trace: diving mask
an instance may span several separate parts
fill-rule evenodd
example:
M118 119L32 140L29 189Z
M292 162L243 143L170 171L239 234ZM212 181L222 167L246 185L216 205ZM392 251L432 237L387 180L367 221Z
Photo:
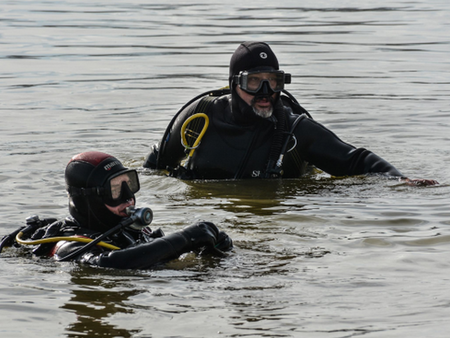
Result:
M258 93L262 89L265 84L269 86L272 91L276 93L284 89L284 84L291 83L291 74L285 73L279 70L260 70L258 71L242 71L237 75L234 76L234 81L239 85L241 89L248 93L253 95Z
M134 198L134 194L139 191L140 187L137 171L133 170L129 170L124 173L123 172L109 178L104 185L103 194L103 199L107 205L115 206L125 202L125 201L129 199Z
M134 198L134 194L139 191L140 185L138 175L135 170L128 170L124 171L121 171L116 174L109 177L104 184L100 187L84 188L80 188L72 186L67 186L68 193L74 196L85 196L96 195L101 196L104 203L110 206L116 206L121 204L130 199Z

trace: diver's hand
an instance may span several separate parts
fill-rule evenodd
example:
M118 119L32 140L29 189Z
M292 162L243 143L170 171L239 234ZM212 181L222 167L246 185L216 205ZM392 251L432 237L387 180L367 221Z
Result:
M219 236L219 231L217 227L213 223L209 222L199 222L182 230L182 233L192 245L192 249L199 249L203 247L214 248L218 240Z
M215 246L215 249L217 249L221 251L228 251L232 249L233 247L233 242L232 240L225 232L221 231L220 230L217 242Z
M439 182L435 181L437 180L423 179L416 179L402 178L401 177L400 182L404 182L406 185L413 186L426 186L439 185Z

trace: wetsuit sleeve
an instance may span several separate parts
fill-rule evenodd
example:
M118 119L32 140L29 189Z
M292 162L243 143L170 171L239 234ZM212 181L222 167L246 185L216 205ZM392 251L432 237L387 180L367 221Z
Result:
M156 169L167 169L167 167L172 168L176 167L186 156L185 149L182 145L181 140L181 128L184 122L195 110L199 101L196 101L183 110L174 117L168 126L159 144L157 145L153 145L149 154L147 155L143 166L147 168Z
M373 173L374 174L382 174L388 176L403 176L393 165L372 152L363 148L357 148L344 142L332 132L319 123L305 117L297 127L295 132L298 142L297 148L301 156L311 164L328 173L335 176L357 175Z
M104 267L123 269L145 269L178 257L183 253L204 248L214 248L220 243L222 234L213 223L206 222L199 222L180 231L163 237L157 238L154 241L119 250L99 253L97 249L81 255L77 260L77 262Z

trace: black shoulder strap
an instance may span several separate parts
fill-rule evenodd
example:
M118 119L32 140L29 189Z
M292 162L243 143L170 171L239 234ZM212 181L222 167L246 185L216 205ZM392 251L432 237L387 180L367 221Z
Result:
M294 111L294 113L300 115L304 114L310 118L311 120L312 118L312 117L308 111L302 107L291 93L286 90L282 90L282 92L286 95L285 97L281 96L281 99L285 99L289 98L292 104L292 107Z
M211 91L205 92L195 97L189 101L176 113L167 127L162 138L159 151L158 152L157 163L159 163L160 156L164 153L165 145L171 130L175 122L181 113L190 105L197 100L203 97L204 98L200 101L192 115L198 113L203 113L207 114L207 111L211 103L218 97L224 95L230 94L231 90L227 87L225 87L220 89Z
M166 137L173 125L178 116L190 105L197 100L203 97L216 97L229 94L231 93L230 89L227 87L225 87L218 90L208 91L198 95L189 101L184 105L181 108L174 116L168 126L165 132L163 139L167 138Z

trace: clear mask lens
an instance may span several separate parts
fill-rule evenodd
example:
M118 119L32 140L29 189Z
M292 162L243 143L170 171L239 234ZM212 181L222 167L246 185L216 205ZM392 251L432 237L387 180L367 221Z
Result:
M133 194L139 191L140 186L139 183L138 176L136 171L132 170L111 178L107 183L107 189L110 193L108 197L113 200L120 199L123 194L123 188L128 185L128 188Z
M249 93L255 94L260 91L264 83L267 83L273 92L279 92L284 89L284 83L290 83L291 75L287 74L282 71L262 71L254 72L242 71L237 77L236 75L237 81L241 89Z

